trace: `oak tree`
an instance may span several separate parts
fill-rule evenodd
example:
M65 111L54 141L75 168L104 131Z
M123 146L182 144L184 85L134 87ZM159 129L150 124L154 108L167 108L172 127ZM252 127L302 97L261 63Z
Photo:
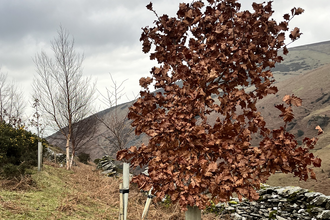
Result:
M300 8L293 8L290 13L283 16L284 20L278 23L273 18L272 2L259 4L252 3L253 11L240 11L241 4L235 0L207 0L207 2L198 1L180 4L176 17L158 16L151 3L146 7L157 15L153 27L144 27L140 40L143 44L143 53L150 53L150 59L158 62L159 66L151 69L151 77L141 78L140 85L144 88L136 102L131 106L128 116L135 128L135 135L146 133L150 138L148 145L142 144L139 148L135 146L117 152L117 159L129 161L133 167L148 165L149 176L140 175L132 178L144 191L153 187L152 192L160 199L168 195L173 202L179 202L182 210L186 210L188 206L197 206L203 210L212 198L214 203L228 201L233 193L251 200L255 200L259 197L257 191L269 176L277 171L291 173L303 180L316 177L311 166L317 167L321 166L321 160L309 152L317 142L317 138L304 138L304 146L299 146L294 136L286 130L286 126L294 117L292 107L302 105L301 99L293 95L284 97L285 104L274 106L281 111L280 116L283 120L283 126L271 131L256 106L257 102L269 94L275 94L277 90L271 69L284 58L279 54L280 48L286 56L288 50L285 44L285 34L289 29L288 24L294 16L301 14L304 10ZM290 33L289 37L293 42L301 36L300 29L296 27ZM261 135L263 139L258 146L250 146L253 134ZM165 92L151 93L148 86L154 82L155 89L163 89ZM207 119L210 114L218 114L217 120L212 122ZM211 197L206 196L206 191Z

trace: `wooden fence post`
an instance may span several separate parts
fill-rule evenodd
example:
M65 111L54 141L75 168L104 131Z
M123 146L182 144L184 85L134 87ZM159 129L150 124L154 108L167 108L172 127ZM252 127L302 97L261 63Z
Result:
M199 210L197 206L191 207L192 206L188 206L188 209L185 214L185 220L201 220L201 210Z

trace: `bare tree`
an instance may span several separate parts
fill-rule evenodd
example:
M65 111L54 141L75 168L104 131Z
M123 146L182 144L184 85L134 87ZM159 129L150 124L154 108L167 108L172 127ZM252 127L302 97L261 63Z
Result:
M110 144L112 148L107 148L103 147L102 148L106 154L110 154L110 149L112 149L117 152L118 151L126 148L126 146L133 137L131 135L135 129L131 127L127 117L128 109L118 109L118 102L125 94L123 85L126 80L125 80L119 84L114 80L110 73L111 82L112 80L112 85L110 89L106 87L106 96L100 93L102 97L101 101L105 104L110 108L113 108L110 112L106 117L96 116L100 123L106 127L107 131L102 135Z
M44 121L41 114L40 113L39 109L40 107L40 101L38 99L34 99L34 101L32 105L32 109L33 107L35 110L34 114L33 114L31 119L29 121L29 125L36 128L37 134L39 138L43 138L43 134L47 125L47 122Z
M22 91L19 90L17 86L14 82L10 83L7 83L7 74L1 73L0 74L0 120L2 121L4 120L8 122L14 118L22 118L24 110L26 106L26 102L24 101L24 97Z
M83 54L77 53L74 49L74 39L70 37L66 30L60 27L58 31L58 37L54 39L51 43L52 50L54 54L53 59L44 52L37 54L34 59L37 74L35 78L33 86L34 92L34 98L40 99L40 104L41 110L44 114L52 127L60 131L66 139L66 157L67 161L66 165L67 169L71 169L72 160L76 150L76 135L74 125L89 115L92 111L92 103L94 100L95 88L95 84L91 85L90 78L83 78L82 71ZM70 162L70 143L71 141L72 157Z

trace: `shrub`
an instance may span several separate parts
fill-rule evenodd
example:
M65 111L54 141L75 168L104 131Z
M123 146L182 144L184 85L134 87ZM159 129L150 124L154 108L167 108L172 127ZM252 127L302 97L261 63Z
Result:
M5 122L0 122L0 176L7 178L19 177L21 175L25 174L27 169L37 165L37 161L38 155L37 156L38 148L38 142L40 139L35 135L30 132L25 130L23 126L18 126L16 127ZM42 139L44 150L45 153L45 147L48 141Z
M3 177L8 178L15 176L19 176L23 171L24 173L24 170L21 170L20 171L19 166L14 165L10 163L3 165L2 169L2 173Z
M83 152L79 154L78 157L79 162L81 162L85 164L88 164L88 161L90 161L90 155L86 153Z

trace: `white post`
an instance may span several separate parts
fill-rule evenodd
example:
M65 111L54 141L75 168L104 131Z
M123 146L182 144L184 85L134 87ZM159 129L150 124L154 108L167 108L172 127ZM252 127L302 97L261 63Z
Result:
M152 187L149 191L148 196L143 212L142 216L142 220L145 220L147 217L151 201L152 197L151 192L153 188Z
M201 210L199 210L197 206L191 207L192 206L188 206L188 209L185 214L185 220L201 220Z
M129 184L129 163L123 163L123 189L124 191L123 195L124 203L124 220L128 219L127 218L127 214L128 200Z
M38 171L41 171L42 167L42 149L43 151L42 147L42 143L40 142L38 142Z

